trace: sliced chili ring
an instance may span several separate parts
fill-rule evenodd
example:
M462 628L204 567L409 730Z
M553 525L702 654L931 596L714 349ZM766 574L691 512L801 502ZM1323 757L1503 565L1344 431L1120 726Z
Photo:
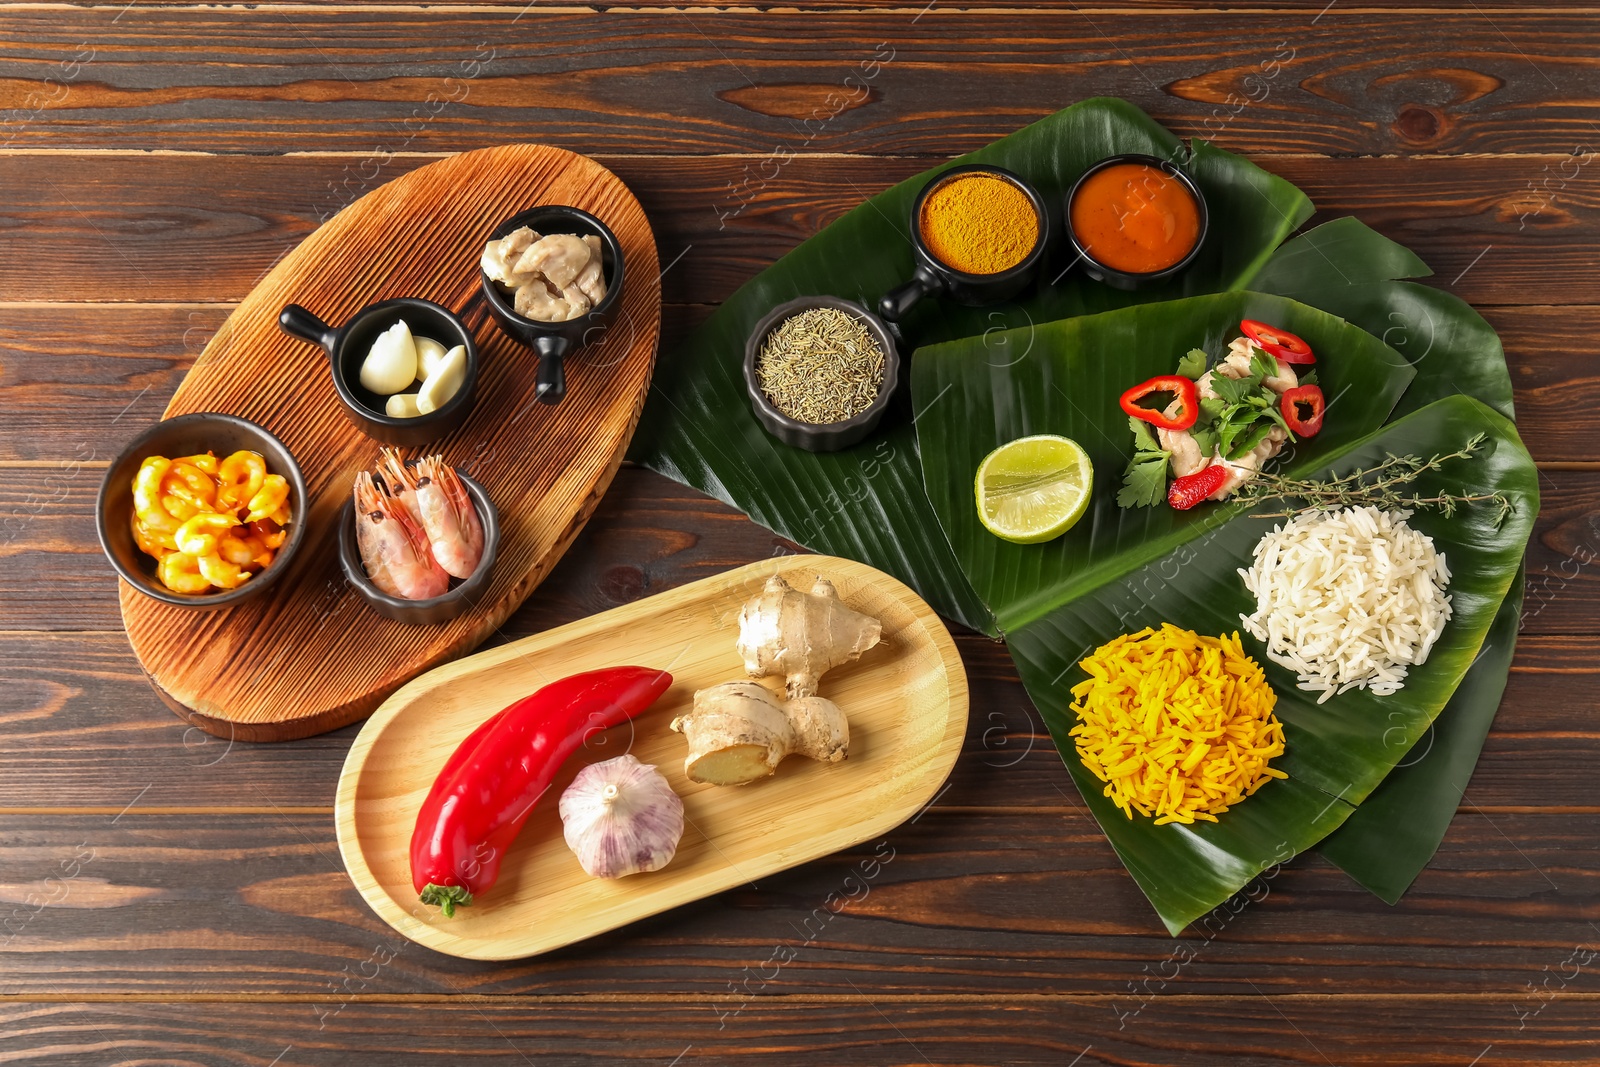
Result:
M1287 363L1294 364L1311 364L1317 361L1308 343L1295 334L1256 320L1246 319L1241 322L1241 329L1247 337L1268 353Z
M1298 386L1285 391L1280 398L1280 411L1290 430L1299 437L1310 437L1316 435L1322 427L1325 410L1325 398L1319 386L1312 384ZM1302 406L1309 408L1310 414L1302 419L1300 412Z
M1194 380L1180 375L1165 375L1152 378L1129 389L1121 395L1120 404L1123 411L1133 417L1171 431L1187 430L1196 423L1199 412L1199 402L1197 386ZM1156 393L1172 393L1181 405L1180 413L1170 418L1161 410L1140 405L1137 401Z

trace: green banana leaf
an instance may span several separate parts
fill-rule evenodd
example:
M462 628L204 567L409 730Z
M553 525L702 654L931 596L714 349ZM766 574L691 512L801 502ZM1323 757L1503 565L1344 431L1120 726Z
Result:
M1256 874L1319 842L1366 800L1435 720L1476 658L1515 576L1538 506L1537 474L1510 421L1466 396L1443 399L1323 458L1333 473L1371 466L1388 453L1429 455L1455 449L1480 430L1489 436L1484 451L1417 480L1419 492L1505 492L1516 511L1498 526L1494 506L1469 506L1448 519L1426 511L1413 517L1412 524L1432 537L1451 565L1453 616L1426 663L1413 669L1403 690L1383 698L1358 689L1321 703L1297 689L1294 675L1267 660L1262 645L1246 634L1245 647L1264 667L1278 698L1277 713L1285 728L1286 752L1274 763L1290 777L1269 783L1214 824L1157 826L1147 818L1127 819L1102 793L1102 785L1080 764L1071 739L1070 687L1086 677L1077 665L1082 656L1117 634L1167 622L1205 634L1234 633L1253 603L1237 574L1270 523L1247 515L1215 524L1204 537L1087 592L1007 635L1013 659L1086 803L1168 928L1175 934L1238 891ZM962 435L994 432L992 421Z
M1505 688L1519 630L1524 591L1524 572L1520 568L1496 615L1478 655L1440 715L1366 801L1317 848L1319 852L1389 904L1396 904L1434 855L1455 814L1476 765Z
M1345 319L1383 340L1412 363L1419 373L1395 414L1412 412L1442 397L1461 393L1475 398L1513 419L1512 387L1500 340L1488 323L1463 300L1432 287L1397 279L1429 275L1431 271L1408 250L1351 218L1341 218L1317 227L1286 242L1249 283L1253 290L1295 298Z
M1316 367L1329 409L1322 433L1299 444L1288 474L1315 469L1340 448L1383 425L1415 373L1404 359L1371 335L1319 310L1279 297L1236 292L1144 305L918 349L912 371L926 490L968 579L1007 635L1087 592L1210 531L1239 506L1180 512L1165 506L1124 510L1115 501L1134 440L1117 399L1124 390L1155 375L1172 374L1182 354L1196 346L1219 358L1245 318L1261 319L1302 335L1322 357ZM990 535L978 520L973 487L974 471L989 450L1015 438L1042 433L1066 435L1084 447L1094 464L1094 486L1088 511L1067 534L1043 545L1015 545Z
M1244 159L1199 142L1187 153L1181 141L1131 104L1110 98L1078 103L973 153L894 186L847 213L738 290L684 344L658 361L652 389L629 458L740 508L756 521L809 548L863 561L903 579L945 616L993 636L995 619L964 577L923 492L917 440L909 404L892 408L878 434L855 448L823 456L784 446L766 434L751 413L742 376L743 347L750 329L772 306L799 295L831 294L873 305L882 294L909 277L913 265L908 233L911 200L930 177L950 166L976 161L1008 167L1033 183L1052 208L1060 211L1066 190L1089 165L1110 154L1141 152L1182 161L1207 198L1211 234L1195 264L1171 284L1134 293L1113 290L1072 271L1060 248L1035 290L1001 307L968 308L927 300L902 324L913 343L924 344L1151 301L1240 288L1312 211L1302 192Z
M1400 279L1432 273L1412 253L1352 218L1341 218L1319 226L1285 243L1251 283L1255 288L1301 299L1341 316L1379 336L1415 365L1419 373L1396 409L1401 414L1457 392L1468 394L1513 419L1512 388L1502 347L1495 333L1476 311L1453 295ZM1389 776L1370 799L1324 841L1318 850L1363 886L1393 905L1435 854L1456 810L1498 707L1514 649L1524 588L1520 576L1500 608L1483 653L1424 739Z

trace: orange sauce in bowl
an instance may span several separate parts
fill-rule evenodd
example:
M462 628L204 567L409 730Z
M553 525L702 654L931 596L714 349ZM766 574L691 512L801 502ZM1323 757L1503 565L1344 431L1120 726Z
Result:
M1199 239L1200 215L1194 196L1183 183L1157 167L1141 163L1114 164L1093 174L1078 188L1070 206L1070 226L1079 243L1094 261L1113 270L1136 274L1152 273L1172 267L1188 255Z

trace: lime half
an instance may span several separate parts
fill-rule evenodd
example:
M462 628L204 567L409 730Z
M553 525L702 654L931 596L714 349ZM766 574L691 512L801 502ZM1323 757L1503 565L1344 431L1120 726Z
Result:
M1033 544L1050 540L1068 531L1087 510L1093 483L1093 469L1088 455L1075 441L1056 435L1035 435L1014 440L992 451L979 465L974 482L979 519L990 532L1012 543Z

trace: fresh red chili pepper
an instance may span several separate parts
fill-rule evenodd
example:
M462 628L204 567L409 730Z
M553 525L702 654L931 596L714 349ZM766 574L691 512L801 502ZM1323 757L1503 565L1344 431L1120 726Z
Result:
M410 844L412 881L424 904L438 904L446 918L493 885L506 852L538 800L568 757L592 734L628 720L645 710L672 684L671 674L650 667L622 666L578 674L549 684L490 718L465 739L446 762L420 810Z
M1241 330L1261 348L1284 362L1292 364L1312 364L1317 361L1308 343L1297 335L1256 320L1246 319L1241 322Z
M1325 408L1324 395L1318 385L1310 384L1295 387L1285 391L1280 397L1280 410L1289 429L1299 437L1310 437L1316 435L1322 427ZM1302 419L1300 412L1302 406L1309 408L1310 414Z
M1170 506L1178 510L1188 510L1207 498L1220 488L1226 479L1228 473L1221 463L1215 463L1195 473L1175 479L1169 487L1168 499Z
M1198 393L1195 381L1181 375L1165 375L1152 378L1127 390L1120 396L1121 409L1131 416L1152 423L1158 427L1173 431L1186 430L1195 424L1199 411ZM1172 393L1181 404L1179 415L1169 418L1160 410L1140 405L1139 400L1156 393Z

